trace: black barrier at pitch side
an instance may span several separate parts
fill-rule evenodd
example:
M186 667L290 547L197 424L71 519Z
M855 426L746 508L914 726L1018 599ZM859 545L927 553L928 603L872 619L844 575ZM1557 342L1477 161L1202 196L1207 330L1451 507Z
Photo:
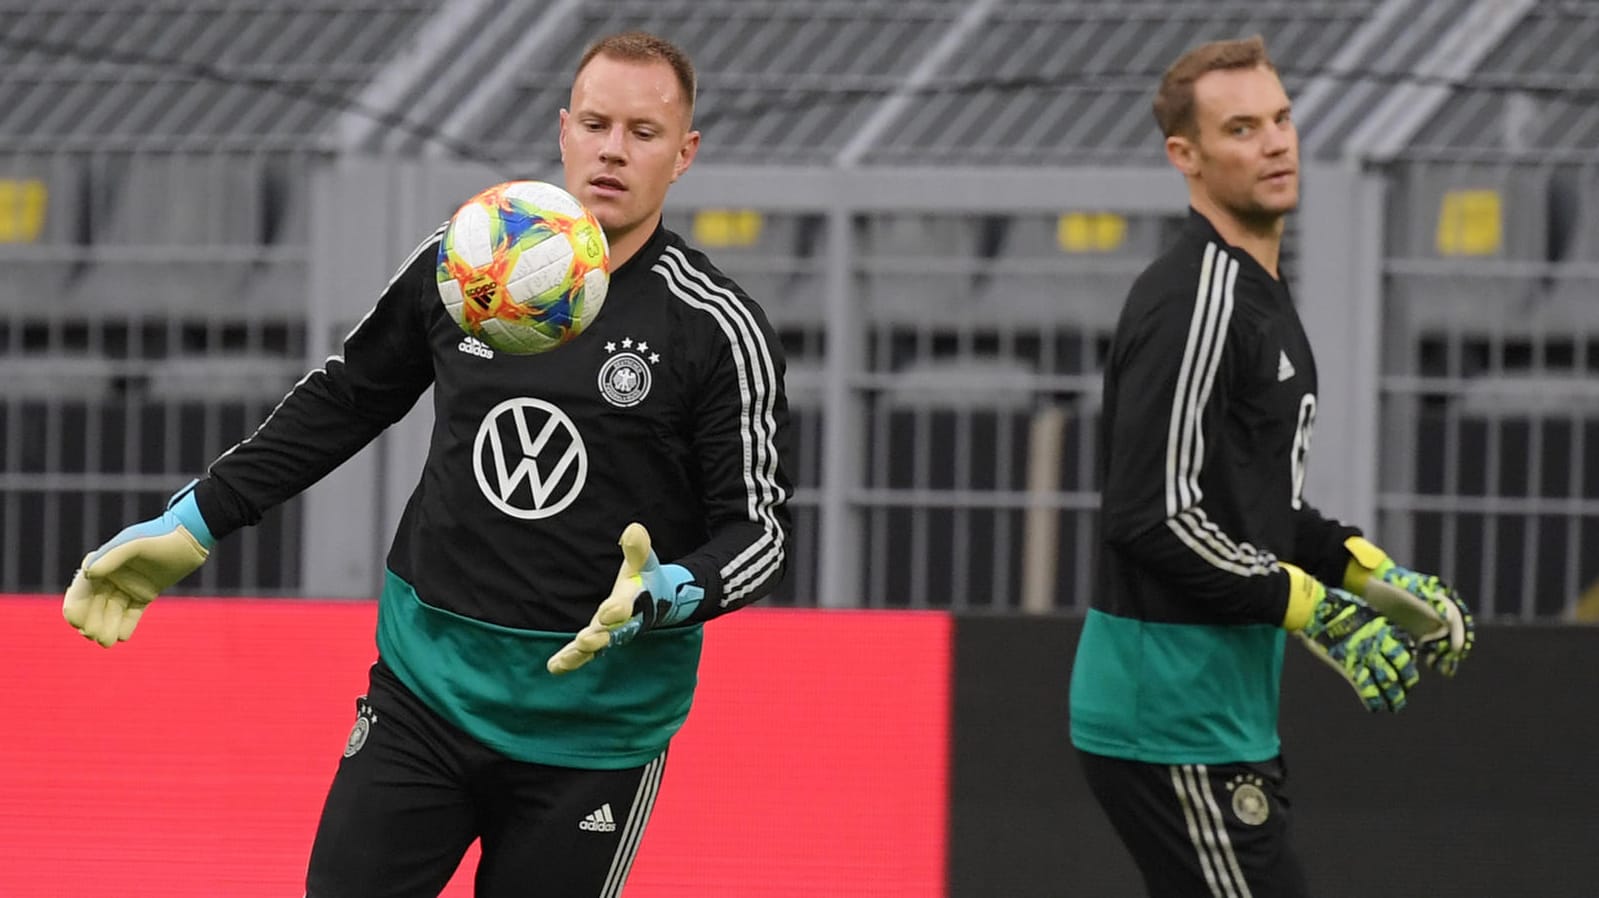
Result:
M1291 640L1285 669L1280 726L1290 778L1297 842L1317 898L1589 898L1599 897L1599 628L1581 626L1481 626L1476 651L1453 682L1425 672L1408 708L1397 716L1367 714L1344 681ZM956 627L949 898L1133 898L1144 895L1135 870L1093 802L1068 742L1067 685L1081 620L1064 618L962 617Z

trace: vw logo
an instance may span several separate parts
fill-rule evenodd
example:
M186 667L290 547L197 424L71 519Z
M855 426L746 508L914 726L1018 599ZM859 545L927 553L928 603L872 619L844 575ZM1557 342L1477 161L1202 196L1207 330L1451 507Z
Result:
M572 420L555 405L536 398L522 397L502 401L489 412L478 429L473 448L474 471L479 488L492 505L512 517L528 520L550 517L564 510L580 493L586 481L588 461L582 438Z

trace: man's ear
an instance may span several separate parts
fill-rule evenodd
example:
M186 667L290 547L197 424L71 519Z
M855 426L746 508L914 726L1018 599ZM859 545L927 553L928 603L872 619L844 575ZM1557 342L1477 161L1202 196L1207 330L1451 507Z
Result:
M696 157L701 137L700 131L690 131L686 136L683 143L680 147L677 159L674 165L673 179L674 183L690 166Z
M1192 139L1181 135L1173 135L1166 138L1164 146L1168 159L1172 165L1188 178L1198 174L1199 164L1199 154L1197 145Z

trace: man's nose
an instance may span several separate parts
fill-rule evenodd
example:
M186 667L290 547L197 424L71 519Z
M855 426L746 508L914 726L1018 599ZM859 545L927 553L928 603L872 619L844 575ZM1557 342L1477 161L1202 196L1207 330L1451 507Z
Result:
M614 160L619 161L625 159L625 132L620 126L609 129L600 149L601 158L609 161Z
M1266 130L1264 151L1271 156L1286 152L1292 145L1293 137L1292 124L1271 123Z

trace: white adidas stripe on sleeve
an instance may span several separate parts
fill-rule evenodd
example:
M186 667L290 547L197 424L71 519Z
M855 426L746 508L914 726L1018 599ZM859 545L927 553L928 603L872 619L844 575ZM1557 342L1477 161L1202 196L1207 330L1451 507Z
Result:
M653 269L662 276L669 290L686 304L711 316L729 342L738 378L741 404L740 433L745 447L743 476L746 490L746 512L750 521L763 525L762 534L722 568L724 606L752 594L783 566L785 534L773 509L789 497L776 480L778 453L774 415L777 373L770 346L750 311L731 292L715 284L709 276L694 268L680 249L668 246Z
M1178 375L1168 429L1165 481L1167 525L1182 542L1209 564L1241 576L1268 574L1275 570L1275 557L1247 543L1236 543L1211 521L1199 506L1203 493L1198 479L1204 452L1202 417L1219 368L1234 305L1234 288L1239 268L1238 260L1230 258L1215 242L1206 245L1191 321Z

